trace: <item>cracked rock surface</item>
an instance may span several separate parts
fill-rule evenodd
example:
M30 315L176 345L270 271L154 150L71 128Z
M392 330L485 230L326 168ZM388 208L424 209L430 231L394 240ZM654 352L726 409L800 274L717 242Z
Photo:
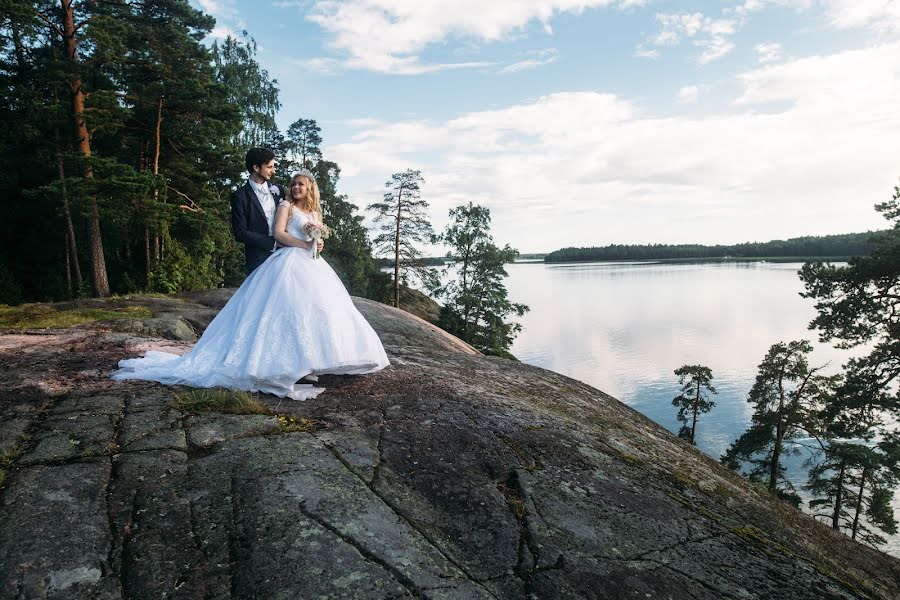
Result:
M0 450L5 478L0 489L0 598L121 599L166 598L362 598L507 599L528 598L823 599L900 597L900 560L856 543L774 499L608 395L564 376L509 360L482 356L455 338L406 313L366 300L354 299L385 344L393 366L371 376L321 377L327 392L306 403L259 395L270 415L187 414L174 407L175 394L186 390L144 382L113 382L108 379L118 360L153 348L186 350L231 294L227 289L169 298L133 297L108 302L145 306L153 313L145 322L128 319L50 331L0 332ZM275 415L308 419L311 431L290 430Z

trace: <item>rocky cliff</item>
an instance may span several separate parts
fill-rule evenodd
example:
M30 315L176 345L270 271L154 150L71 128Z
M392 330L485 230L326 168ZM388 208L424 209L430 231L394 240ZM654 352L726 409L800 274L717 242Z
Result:
M554 373L504 359L481 356L459 340L406 313L362 299L355 302L383 339L393 366L372 376L322 378L328 391L311 402L297 403L259 395L254 415L189 408L190 391L141 382L113 383L107 379L117 360L153 348L187 347L229 296L224 290L181 297L122 299L102 302L109 309L145 307L152 316L96 322L57 330L6 330L0 337L0 475L0 598L459 598L791 598L897 598L900 594L900 561L856 543L769 497L644 417L596 389Z

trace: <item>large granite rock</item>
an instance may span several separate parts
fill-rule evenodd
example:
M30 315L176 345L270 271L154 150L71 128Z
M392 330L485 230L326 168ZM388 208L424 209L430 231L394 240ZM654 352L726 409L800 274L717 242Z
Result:
M328 392L305 404L259 395L272 415L186 414L172 405L177 389L149 383L108 381L117 360L154 347L189 347L175 324L183 321L199 332L229 297L229 289L177 297L116 300L150 307L155 329L113 321L56 332L0 335L0 447L7 457L0 499L0 598L586 598L819 599L900 597L900 561L852 541L756 489L692 447L602 392L557 374L509 360L486 357L425 321L374 302L355 300L385 343L393 366L375 375L321 378ZM304 430L285 426L290 416L312 425Z

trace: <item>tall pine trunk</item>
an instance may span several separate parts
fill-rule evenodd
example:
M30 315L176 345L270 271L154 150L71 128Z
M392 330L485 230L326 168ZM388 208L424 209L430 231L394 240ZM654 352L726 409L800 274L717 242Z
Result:
M74 298L70 262L69 237L69 233L66 229L65 234L65 268L67 287L68 296L70 299Z
M66 245L67 257L67 273L70 280L71 276L69 269L69 252L71 255L71 262L74 269L76 286L80 291L82 283L82 276L78 259L77 247L68 198L64 166L58 129L54 129L57 154L57 167L61 193L61 197L64 214L67 246Z
M690 443L695 446L695 436L696 426L698 415L699 406L701 390L701 384L698 379L696 393L693 405L693 416L690 437Z
M843 495L843 483L846 467L846 460L842 460L838 477L835 498L834 510L832 516L832 527L835 531L840 529L840 515L842 507Z
M160 143L161 139L161 128L163 101L162 95L159 97L157 115L154 132L154 151L152 167L152 172L155 178L159 173ZM163 238L160 234L161 226L158 221L155 227L154 246L154 251L156 263L158 266L164 259ZM158 187L154 187L153 196L154 212L158 212L156 206L159 201L159 191Z
M146 282L147 290L150 291L151 287L152 272L153 268L151 251L150 246L150 241L149 226L145 223L144 230L145 253L146 261Z
M863 506L863 498L868 466L864 466L860 479L860 486L856 502L854 518L852 526L852 539L856 539L859 527L859 521Z
M78 58L78 43L76 35L73 0L60 0L64 18L64 33L65 55L71 63L72 75L70 80L73 127L79 150L85 161L83 176L86 181L92 180L94 176L91 159L90 133L84 116L86 95L83 89ZM99 213L95 195L88 195L88 236L93 284L96 295L103 297L109 296L110 291L105 263Z
M770 468L770 475L768 489L771 492L775 492L777 485L780 457L783 442L784 430L784 399L785 393L783 384L784 370L783 365L779 375L778 384L779 404L776 416L776 435Z
M397 213L395 231L395 257L394 280L394 307L400 308L400 284L399 280L400 260L400 230L402 214L402 195L403 187L402 184L398 190L397 203Z

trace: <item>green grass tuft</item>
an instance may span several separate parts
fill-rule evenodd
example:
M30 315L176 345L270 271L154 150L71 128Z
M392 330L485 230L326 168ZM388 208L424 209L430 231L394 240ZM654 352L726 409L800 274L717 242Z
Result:
M209 389L195 389L176 395L174 406L182 411L195 413L209 411L215 411L233 414L272 414L271 410L258 401L255 395L247 392L229 390L222 388L213 388Z
M0 328L26 329L63 328L96 321L124 318L147 318L151 316L151 312L147 308L134 306L119 309L103 308L79 308L67 310L56 310L53 306L46 304L27 304L13 307L0 304Z
M290 415L279 414L277 418L280 428L283 433L296 432L310 432L316 430L318 425L316 421L302 417L297 417Z

